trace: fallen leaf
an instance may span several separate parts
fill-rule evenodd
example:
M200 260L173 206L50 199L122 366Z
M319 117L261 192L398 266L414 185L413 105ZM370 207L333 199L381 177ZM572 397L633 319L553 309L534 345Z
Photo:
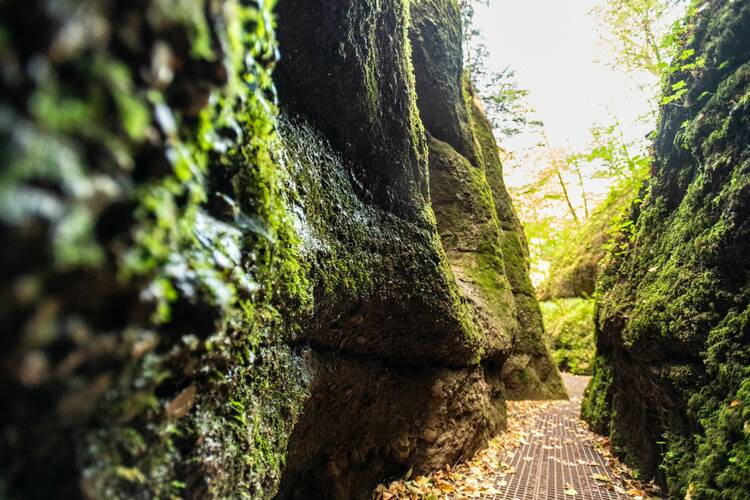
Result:
M564 494L568 496L573 496L577 495L577 491L573 488L567 488L564 490Z
M437 486L440 490L446 493L451 493L455 491L455 487L452 485L448 483L440 481Z
M646 495L645 492L639 489L635 488L631 488L631 489L626 490L626 494L631 496L638 497L642 497Z
M414 481L415 485L419 487L424 487L428 486L430 482L429 478L428 478L424 476L418 476Z
M166 405L165 410L167 417L171 419L178 419L186 415L193 406L197 391L195 384L192 384L183 390L173 399Z

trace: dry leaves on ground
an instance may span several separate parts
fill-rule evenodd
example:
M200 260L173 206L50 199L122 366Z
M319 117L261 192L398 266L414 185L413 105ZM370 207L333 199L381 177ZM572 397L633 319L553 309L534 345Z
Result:
M528 443L528 438L536 432L532 427L537 415L545 410L551 405L560 403L545 401L508 401L508 419L506 431L492 439L485 448L476 453L473 458L454 467L448 466L427 476L406 477L386 485L380 484L373 493L374 500L420 499L429 500L443 498L481 498L502 493L496 487L503 487L515 471L508 463L515 449ZM608 438L586 431L578 436L588 440L597 448L609 465L612 478L602 474L592 473L592 478L611 489L636 500L659 498L660 490L654 484L644 485L635 478L633 471L614 457L610 451ZM566 484L565 495L573 500L581 495L572 486ZM584 461L578 460L580 465L590 465Z
M433 499L449 497L456 498L480 498L501 493L495 487L496 478L514 474L515 470L507 464L514 449L528 442L527 438L535 417L551 403L547 401L510 401L508 405L508 419L506 431L492 439L485 448L476 453L473 458L453 468L449 466L428 476L420 476L398 480L386 485L381 484L375 490L373 498L377 500L406 499ZM504 480L500 479L501 487Z
M614 477L614 481L607 479L614 491L631 497L635 500L644 499L649 499L656 500L661 498L662 492L659 486L652 481L648 484L644 484L636 478L636 474L631 468L624 464L612 454L609 438L607 437L598 435L592 432L587 432L585 438L593 444L605 460L610 470L610 474ZM586 430L589 426L582 420L581 424ZM599 476L595 474L593 479L600 480Z

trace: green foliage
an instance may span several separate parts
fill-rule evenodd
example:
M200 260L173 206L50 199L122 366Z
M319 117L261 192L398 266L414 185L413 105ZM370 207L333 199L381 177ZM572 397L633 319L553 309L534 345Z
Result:
M646 175L650 161L642 141L629 141L625 139L619 122L615 120L613 124L606 126L598 126L591 129L591 143L590 150L580 154L571 159L595 163L596 176L614 180L615 184L612 189L616 191L635 191L640 187Z
M471 72L473 87L483 103L485 113L491 124L494 132L499 138L514 136L523 133L529 133L543 125L541 121L533 118L534 110L528 102L528 91L519 87L515 77L515 70L507 67L499 71L488 71L483 61L485 52L481 45L476 50L471 66L474 68Z
M669 65L672 49L676 41L676 30L670 29L669 18L672 10L681 4L683 0L607 0L600 3L593 9L593 13L601 20L606 30L603 34L603 38L614 50L616 57L609 63L614 67L628 71L646 71L659 78Z
M474 25L475 10L477 5L488 5L489 0L458 0L462 16L464 63L464 70L470 76L473 89L484 105L484 112L498 138L513 136L540 128L543 124L534 117L534 111L528 101L528 91L520 88L515 76L515 70L509 67L504 68L498 71L491 68L487 62L489 50L483 40L480 32Z
M594 299L572 298L570 299L559 299L540 303L543 318L549 344L554 359L560 370L579 375L588 375L592 373L595 348L594 341Z
M541 283L538 290L541 298L572 297L593 294L599 265L607 251L620 243L619 236L631 223L625 213L631 203L636 202L641 185L648 173L650 164L642 141L626 141L616 121L611 126L591 128L592 138L588 151L571 154L549 151L549 166L543 170L535 181L511 192L524 224L529 239L532 259L532 272ZM565 192L560 185L571 177L579 179L579 186L584 193L582 208L579 204L575 213L586 216L582 219L578 216L572 218ZM587 179L594 180L605 179L610 187L606 197L591 209L585 196ZM558 214L562 211L569 213L564 218ZM587 174L584 179L582 171Z
M664 91L660 101L660 105L677 105L684 106L687 102L688 87L687 82L688 75L694 79L704 72L706 65L706 58L702 55L697 55L695 49L687 47L696 25L696 17L704 0L691 0L685 15L673 23L669 32L664 38L664 43L669 55L670 64L663 64L662 73L662 84ZM675 80L672 76L678 73L683 75L683 79Z

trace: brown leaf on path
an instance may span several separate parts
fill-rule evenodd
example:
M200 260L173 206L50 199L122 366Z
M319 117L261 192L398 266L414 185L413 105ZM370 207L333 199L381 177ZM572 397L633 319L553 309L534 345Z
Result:
M646 495L645 491L635 488L629 488L625 493L630 496L639 497L645 497Z
M449 483L443 481L439 481L437 487L442 491L447 493L451 493L455 491L455 487Z

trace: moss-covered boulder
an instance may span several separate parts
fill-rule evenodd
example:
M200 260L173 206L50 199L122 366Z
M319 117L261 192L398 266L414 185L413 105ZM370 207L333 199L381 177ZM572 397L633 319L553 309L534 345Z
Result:
M584 400L583 415L599 432L610 433L615 449L640 470L644 478L656 477L674 497L703 498L745 498L750 488L750 402L747 391L750 386L750 259L750 101L750 3L724 0L707 3L686 24L686 44L667 83L654 146L653 170L642 204L631 208L635 231L621 235L621 252L612 256L599 286L602 294L597 316L597 355L594 378Z
M281 132L286 150L285 160L299 190L295 201L304 217L300 224L306 258L311 261L316 300L315 312L299 341L397 361L465 366L479 361L482 338L492 335L482 329L463 302L446 262L428 199L424 128L416 112L413 75L407 40L408 4L394 0L377 5L311 1L302 5L281 0L278 6L280 50L289 57L281 59L276 76L283 116ZM330 12L331 24L309 24L309 18L322 11Z

